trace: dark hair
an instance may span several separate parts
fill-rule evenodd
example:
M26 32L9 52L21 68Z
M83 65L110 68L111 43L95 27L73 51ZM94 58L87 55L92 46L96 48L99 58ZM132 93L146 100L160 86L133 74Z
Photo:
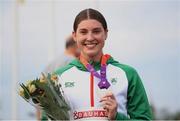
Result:
M89 8L89 9L82 10L76 17L74 22L73 27L74 31L76 32L78 26L81 21L89 19L94 19L100 22L105 30L107 30L107 24L105 19L103 15L98 11L94 9Z
M65 46L67 50L68 48L73 46L77 44L76 43L73 38L72 36L69 36L66 40Z

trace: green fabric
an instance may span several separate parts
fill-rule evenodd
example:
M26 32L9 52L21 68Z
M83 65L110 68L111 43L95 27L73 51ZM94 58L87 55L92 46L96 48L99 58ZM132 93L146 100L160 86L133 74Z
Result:
M119 67L124 70L127 76L128 80L128 90L127 101L128 99L127 106L127 112L129 116L130 117L126 117L122 114L118 113L116 120L125 120L130 119L137 120L141 119L142 120L152 120L152 114L151 110L147 97L144 87L140 78L136 70L129 66L121 64L115 61L111 64L118 67Z
M151 110L147 97L146 93L141 80L136 70L131 67L127 65L121 64L117 61L116 61L111 57L107 62L107 64L111 64L115 66L120 68L125 71L128 81L128 90L127 101L128 99L127 105L127 109L128 117L118 112L116 116L116 120L151 120L152 118L152 114ZM87 71L87 70L84 66L79 60L73 60L70 64L63 68L61 68L55 71L56 74L60 75L65 71L75 66L76 67L80 70L83 71ZM101 66L100 62L89 62L92 64L96 71L100 70L100 66Z
M115 120L130 120L128 117L118 112L116 115Z
M58 69L54 72L52 72L58 75L61 75L61 73L73 67L73 65L70 65L70 64L66 66Z
M61 68L57 69L54 73L60 75L65 71L69 69L74 66L76 66L79 70L83 71L87 71L86 67L84 67L84 65L78 60L76 59L74 60L68 65L63 68ZM101 64L102 63L98 62L91 61L90 63L94 68L96 71L100 70ZM109 64L113 62L114 62L113 58L110 58L107 62L107 64Z
M47 121L48 119L46 113L43 111L41 111L41 121Z

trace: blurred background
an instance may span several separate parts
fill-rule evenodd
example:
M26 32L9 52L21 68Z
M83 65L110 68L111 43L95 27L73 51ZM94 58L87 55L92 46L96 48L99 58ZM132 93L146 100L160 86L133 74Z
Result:
M49 63L64 51L65 38L72 32L72 27L75 16L83 9L90 7L99 10L105 17L108 23L109 33L104 50L104 52L110 54L122 63L133 66L138 72L141 77L154 113L155 119L172 119L170 120L180 119L180 90L180 0L0 0L0 120L36 120L36 109L25 101L17 94L18 84L30 79L35 79Z

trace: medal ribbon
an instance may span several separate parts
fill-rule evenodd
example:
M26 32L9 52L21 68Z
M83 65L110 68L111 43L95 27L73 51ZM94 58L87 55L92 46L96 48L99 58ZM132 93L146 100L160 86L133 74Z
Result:
M111 56L107 54L106 54L102 56L101 63L100 74L94 69L92 65L87 62L87 60L86 60L81 56L80 55L80 60L84 66L85 66L88 71L96 77L100 79L100 82L98 84L99 88L102 89L108 89L110 87L110 83L107 81L106 74L106 68L107 64L106 63Z

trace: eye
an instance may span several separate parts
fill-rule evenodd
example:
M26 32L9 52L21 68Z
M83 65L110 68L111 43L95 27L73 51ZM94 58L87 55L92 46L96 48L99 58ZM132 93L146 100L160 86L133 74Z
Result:
M101 29L97 28L99 29L94 29L93 32L95 34L99 34L101 31Z
M84 35L88 33L87 32L86 30L80 30L79 33Z
M101 32L100 30L97 30L93 31L93 33L97 34Z

